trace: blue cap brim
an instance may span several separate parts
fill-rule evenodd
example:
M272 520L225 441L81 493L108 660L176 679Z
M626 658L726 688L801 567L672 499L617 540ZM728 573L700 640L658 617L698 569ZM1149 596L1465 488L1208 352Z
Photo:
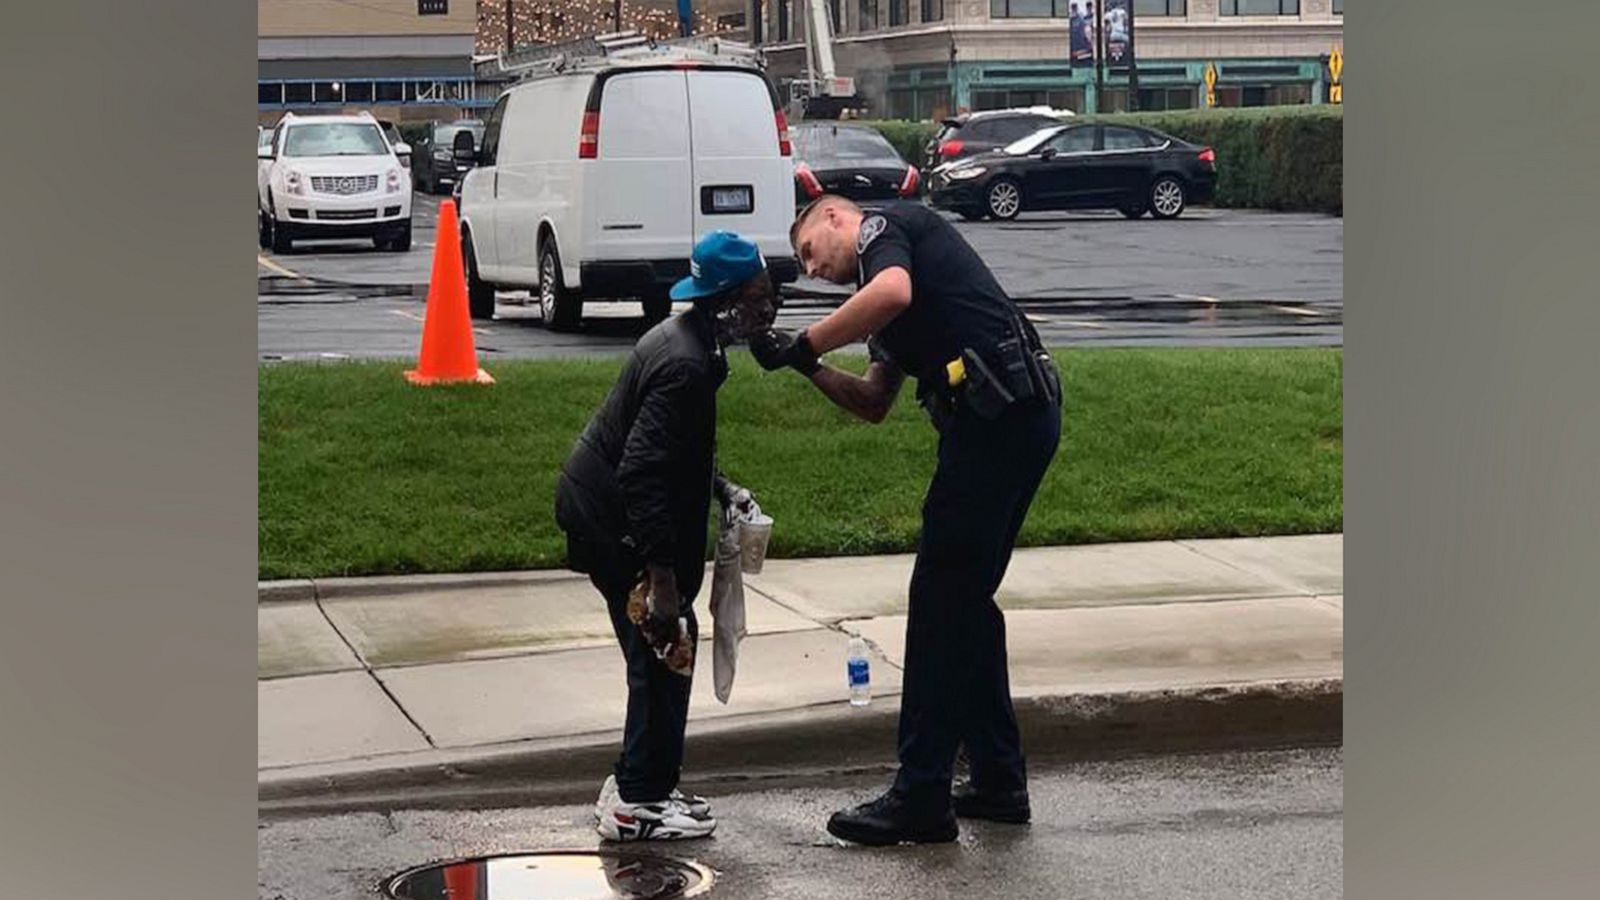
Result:
M712 285L699 283L691 276L680 280L669 290L669 298L675 301L691 300L716 293L722 289Z

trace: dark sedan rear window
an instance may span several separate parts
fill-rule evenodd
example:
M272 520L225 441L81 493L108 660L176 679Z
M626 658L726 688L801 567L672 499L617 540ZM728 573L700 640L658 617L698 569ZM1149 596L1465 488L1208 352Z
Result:
M861 165L865 164L904 165L898 153L888 141L877 132L870 129L819 127L798 129L794 132L796 157L810 165L825 164Z

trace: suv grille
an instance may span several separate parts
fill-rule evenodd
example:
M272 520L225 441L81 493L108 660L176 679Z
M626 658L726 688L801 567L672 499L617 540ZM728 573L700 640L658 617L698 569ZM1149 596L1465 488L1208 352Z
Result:
M351 195L371 192L377 190L379 179L377 175L366 175L362 176L311 176L312 190L318 193L340 195Z
M320 220L350 220L371 219L376 217L376 209L364 209L362 210L319 210L316 217Z

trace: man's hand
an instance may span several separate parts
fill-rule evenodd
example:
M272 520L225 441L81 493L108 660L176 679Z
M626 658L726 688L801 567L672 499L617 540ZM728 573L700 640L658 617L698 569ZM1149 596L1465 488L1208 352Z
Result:
M718 498L721 507L722 521L724 528L733 521L740 518L747 517L755 508L755 500L752 493L747 489L728 480L725 492Z
M647 640L659 655L671 650L680 638L680 612L681 600L672 568L666 566L650 565L647 569L649 584L646 615L639 625Z
M798 332L773 329L757 335L750 340L750 348L757 362L767 371L772 371L788 366L808 377L821 368L820 359L812 347L804 329Z

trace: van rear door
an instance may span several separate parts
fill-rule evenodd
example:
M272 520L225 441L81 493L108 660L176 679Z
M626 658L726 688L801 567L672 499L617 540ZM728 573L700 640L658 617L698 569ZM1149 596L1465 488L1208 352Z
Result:
M773 95L766 79L754 70L686 69L692 140L693 191L690 199L693 212L693 234L698 236L715 229L730 230L756 242L768 257L792 256L786 236L793 217L793 159L781 155Z
M588 258L654 260L687 258L692 244L689 99L683 70L666 69L613 73L603 81L599 112L597 157L586 176L585 195L590 199L593 215L587 217L592 255Z

